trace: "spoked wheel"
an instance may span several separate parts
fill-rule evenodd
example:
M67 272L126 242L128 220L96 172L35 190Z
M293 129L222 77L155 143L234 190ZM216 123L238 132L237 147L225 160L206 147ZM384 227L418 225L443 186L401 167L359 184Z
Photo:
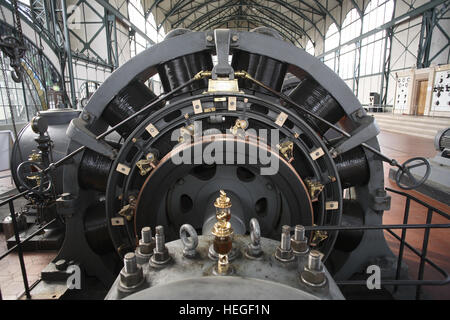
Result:
M18 166L17 171L17 176L20 183L24 187L29 191L42 196L42 195L51 190L52 185L50 173L44 173L44 168L41 164L31 161L24 161Z
M426 158L420 157L415 157L408 160L402 164L402 168L399 168L396 174L395 178L397 185L401 188L405 190L409 190L414 189L422 185L428 178L431 172L431 167L429 162ZM416 168L422 167L425 166L425 170L422 177L420 173L421 178L417 178L411 173L411 169Z

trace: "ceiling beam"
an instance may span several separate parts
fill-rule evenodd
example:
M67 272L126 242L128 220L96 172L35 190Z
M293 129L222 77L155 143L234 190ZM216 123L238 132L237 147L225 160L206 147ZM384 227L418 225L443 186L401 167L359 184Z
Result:
M304 29L303 29L294 21L280 12L274 9L257 3L252 1L252 2L245 5L248 9L250 7L255 8L270 19L276 19L279 25L289 24L288 29L292 32L296 34L300 37L305 36L312 41L312 40L309 36ZM196 19L186 26L189 29L194 29L200 25L211 16L217 15L216 13L228 8L236 6L233 4L229 4L217 8L210 11ZM273 16L269 16L266 12L270 12ZM243 8L240 4L238 8ZM260 9L264 10L265 12L262 12Z
M108 2L104 0L94 0L102 6L112 14L118 19L120 20L131 29L140 35L152 45L156 43L148 37L147 34L131 22L131 21L115 8Z

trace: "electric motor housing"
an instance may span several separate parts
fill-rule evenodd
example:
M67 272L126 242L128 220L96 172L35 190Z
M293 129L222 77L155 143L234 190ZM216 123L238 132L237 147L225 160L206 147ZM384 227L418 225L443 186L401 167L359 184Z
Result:
M382 224L382 211L388 208L389 198L384 192L383 167L381 161L359 145L364 142L378 150L378 128L346 84L331 70L320 61L303 50L286 42L273 30L257 29L250 32L220 31L230 37L223 43L215 31L193 32L184 29L171 32L166 39L137 55L114 72L92 96L79 117L73 120L68 129L67 155L85 145L85 150L64 165L63 192L70 195L64 206L72 208L73 213L66 221L66 241L57 259L78 259L90 273L111 284L124 254L135 249L141 228L148 226L165 225L168 241L177 239L180 225L190 223L200 232L211 216L209 204L219 189L225 188L232 198L237 213L235 223L243 233L248 233L250 218L258 217L264 238L279 239L282 224L302 225ZM363 232L308 233L313 245L324 254L324 260L332 275L338 279L349 279L374 258L392 256L381 230L371 230ZM280 165L278 175L260 175L262 164L184 163L177 165L170 161L175 151L189 152L197 147L207 148L218 142L242 146L244 160L252 159L249 150L253 147L276 158ZM297 78L298 85L293 89L289 86L289 97L296 105L289 103L248 79L237 78L238 90L212 90L210 78L194 81L172 95L166 94L190 80L201 71L213 71L213 55L232 55L231 66L235 72L244 71L251 77L278 92L282 92L284 78ZM266 130L270 134L254 143L229 132L244 132ZM134 118L115 130L120 138L104 141L94 138L130 117ZM166 95L158 98L145 83L158 74ZM352 134L349 139L335 132L316 117L324 119ZM278 144L271 143L275 130L279 136ZM199 123L203 128L198 138L195 129ZM95 216L89 226L84 222Z

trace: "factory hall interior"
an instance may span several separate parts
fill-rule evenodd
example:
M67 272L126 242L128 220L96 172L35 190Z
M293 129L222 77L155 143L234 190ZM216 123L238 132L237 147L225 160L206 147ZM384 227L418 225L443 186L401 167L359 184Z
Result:
M0 300L111 300L185 301L230 300L240 303L259 301L233 309L234 314L269 314L270 301L311 300L450 300L450 0L0 0ZM180 315L190 310L182 308L167 310Z

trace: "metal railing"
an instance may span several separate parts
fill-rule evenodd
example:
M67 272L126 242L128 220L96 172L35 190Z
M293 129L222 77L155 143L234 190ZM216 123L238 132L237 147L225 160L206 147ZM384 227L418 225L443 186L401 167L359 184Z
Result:
M21 270L24 287L24 292L19 295L19 298L25 294L27 299L31 299L31 291L40 281L40 279L37 280L30 285L28 284L28 280L25 263L23 255L23 245L37 235L47 227L57 220L55 218L46 223L28 236L23 240L20 239L19 227L18 227L15 210L14 206L13 201L23 196L29 192L28 190L20 193L5 200L0 202L0 207L1 207L7 204L9 205L10 215L12 220L15 239L15 245L10 248L1 254L0 255L0 261L13 252L17 250ZM0 300L2 300L2 296L0 291Z
M400 242L394 279L381 279L380 286L394 286L394 293L401 286L416 286L415 300L420 300L422 291L422 286L441 286L450 284L450 277L446 271L431 260L427 258L430 233L431 229L450 229L450 223L442 224L432 224L433 214L438 214L450 222L450 215L411 195L407 193L386 187L387 191L403 196L406 200L402 224L354 226L321 226L305 227L305 230L341 231L356 230L385 230L397 240ZM402 263L404 258L404 251L405 247L411 250L415 255L419 257L419 272L416 280L412 279L400 279ZM410 215L411 200L427 208L426 223L422 224L408 224ZM424 229L424 233L421 250L419 250L406 241L406 236L407 230L412 230ZM443 279L433 280L424 280L425 263L427 263L442 275ZM367 286L366 280L345 280L336 282L339 286L344 285L352 285ZM393 230L400 229L402 234L399 237Z
M400 195L406 198L403 220L403 224L353 226L305 226L305 230L314 231L320 230L325 231L371 230L385 230L400 242L399 252L397 257L396 274L395 279L381 279L380 286L394 286L395 290L400 286L416 286L416 291L415 299L419 300L421 298L422 286L437 286L448 285L450 282L450 277L446 271L431 260L427 258L429 238L431 229L445 229L450 228L450 223L445 224L432 224L433 214L438 214L446 219L450 222L450 215L411 195L402 191L386 188L387 191ZM56 220L56 218L42 226L22 241L20 240L19 229L17 223L13 201L30 192L27 190L1 202L0 207L7 204L9 205L10 213L12 219L16 243L15 245L0 255L0 261L17 249L25 291L20 296L25 295L27 299L31 299L31 290L40 282L40 278L29 287L23 253L23 244L31 239ZM419 263L419 270L417 279L408 280L400 279L405 247L409 249L420 258ZM426 223L422 224L408 224L410 213L411 200L423 206L427 209ZM406 241L406 236L407 230L412 230L424 229L424 235L422 243L422 249L419 251ZM424 277L425 266L426 262L443 276L443 279L435 280L425 280ZM335 281L339 285L357 285L366 286L366 280L347 280L343 281ZM393 232L394 228L402 230L400 236ZM0 300L3 299L0 292Z

